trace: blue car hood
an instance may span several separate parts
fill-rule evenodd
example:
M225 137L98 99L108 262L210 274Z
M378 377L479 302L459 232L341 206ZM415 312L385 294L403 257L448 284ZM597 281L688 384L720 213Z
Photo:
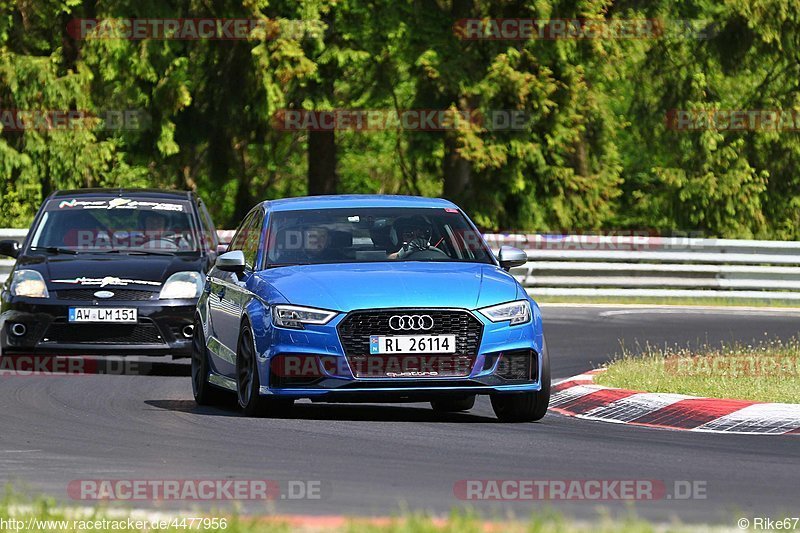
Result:
M256 275L271 285L292 304L323 308L347 312L353 309L411 307L445 307L474 309L513 300L522 297L518 292L518 285L512 276L494 265L470 263L399 262L395 263L374 263L307 265L276 268L260 272Z

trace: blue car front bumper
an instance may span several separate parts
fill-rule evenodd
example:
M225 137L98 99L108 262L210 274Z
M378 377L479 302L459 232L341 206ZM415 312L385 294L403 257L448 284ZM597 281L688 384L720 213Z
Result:
M340 315L324 326L307 326L302 330L284 329L273 325L269 316L263 316L265 333L257 342L261 394L291 398L307 398L320 401L422 401L443 396L528 392L541 390L543 336L540 316L537 311L529 323L511 326L506 323L493 323L477 312L462 310L360 310ZM348 328L354 314L400 312L445 312L458 317L460 321L447 322L452 330L435 332L436 334L455 333L460 340L468 336L472 345L459 340L457 353L442 357L452 363L452 358L458 358L457 364L448 366L444 372L396 373L391 378L382 372L365 372L366 365L376 362L368 350L369 335L376 332L367 319L357 323L363 329L356 335Z

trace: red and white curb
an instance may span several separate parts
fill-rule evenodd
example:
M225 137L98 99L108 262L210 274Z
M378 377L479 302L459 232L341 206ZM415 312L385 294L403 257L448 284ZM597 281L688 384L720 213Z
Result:
M549 410L565 415L584 419L642 426L699 432L778 435L787 434L800 434L800 404L763 403L743 400L704 398L677 394L641 392L595 385L592 377L603 370L595 370L564 380L554 385Z

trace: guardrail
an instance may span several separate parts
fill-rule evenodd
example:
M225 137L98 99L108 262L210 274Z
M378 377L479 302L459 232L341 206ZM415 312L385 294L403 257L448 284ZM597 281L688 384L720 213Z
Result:
M800 241L771 241L670 237L666 238L634 235L623 236L512 234L486 234L485 239L496 252L503 245L515 246L527 252L529 263L512 271L532 296L645 297L649 296L700 297L722 297L740 299L767 299L800 300ZM0 229L0 239L14 239L21 242L27 233L25 229ZM5 280L13 265L13 260L0 259L0 281ZM219 230L221 241L228 242L232 232L228 230Z
M800 300L800 241L770 241L677 237L570 235L512 235L490 234L484 236L494 250L506 244L526 250L530 262L511 271L533 296L646 297L720 297L740 299L765 299Z

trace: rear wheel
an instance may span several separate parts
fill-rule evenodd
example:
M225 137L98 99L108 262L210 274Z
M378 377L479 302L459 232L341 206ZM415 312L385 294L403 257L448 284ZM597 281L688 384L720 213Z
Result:
M497 395L491 396L492 407L499 420L503 422L529 422L539 420L545 416L549 404L551 383L549 353L545 341L543 347L541 377L541 390L519 394Z
M260 381L252 332L249 324L244 324L241 329L237 352L236 370L238 403L247 416L278 416L286 414L293 404L293 400L289 399L263 397L260 393Z
M221 403L226 399L224 391L221 390L208 383L209 368L208 357L202 323L199 319L196 319L192 338L191 371L193 394L195 400L198 405L213 405Z
M434 411L439 412L455 412L468 411L474 407L476 396L471 394L470 396L463 398L448 398L431 401L431 405Z

